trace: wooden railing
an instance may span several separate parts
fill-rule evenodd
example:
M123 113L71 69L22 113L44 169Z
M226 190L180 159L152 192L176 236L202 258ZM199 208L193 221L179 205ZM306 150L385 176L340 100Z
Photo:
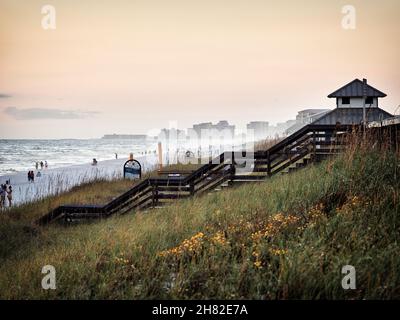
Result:
M304 166L311 162L319 161L331 155L339 153L343 148L344 142L343 135L350 130L351 126L322 126L308 125L267 150L254 152L225 152L201 167L185 176L149 178L142 181L126 192L103 206L93 205L63 205L56 208L38 220L38 224L43 225L56 220L70 221L84 219L106 218L117 213L122 214L134 210L156 207L166 204L172 200L185 198L212 190L224 183L243 182L249 182L261 180L281 172L288 172ZM241 172L239 162L246 166L246 172Z

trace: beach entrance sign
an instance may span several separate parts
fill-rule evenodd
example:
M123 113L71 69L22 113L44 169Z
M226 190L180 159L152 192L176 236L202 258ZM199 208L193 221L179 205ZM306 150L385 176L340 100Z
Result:
M142 170L141 165L137 160L131 159L125 162L123 172L124 178L133 179L140 179L141 177Z

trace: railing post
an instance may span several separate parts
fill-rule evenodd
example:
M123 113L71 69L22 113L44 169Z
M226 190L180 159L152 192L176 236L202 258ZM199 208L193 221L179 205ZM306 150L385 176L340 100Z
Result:
M314 129L313 134L312 142L313 148L313 161L316 161L316 133Z
M194 189L195 185L194 187L194 181L191 181L190 184L190 195L193 196L194 194Z
M152 191L152 203L153 209L158 203L158 191L157 184L155 184L154 186L153 184Z
M231 166L230 169L230 182L232 183L235 177L236 172L236 168L235 168L234 164L229 165Z

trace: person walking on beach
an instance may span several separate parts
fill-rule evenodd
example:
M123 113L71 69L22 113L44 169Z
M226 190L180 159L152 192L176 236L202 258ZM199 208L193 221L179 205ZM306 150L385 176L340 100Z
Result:
M30 182L34 182L34 172L33 171L29 171L28 174L28 181Z
M119 154L115 153L115 159L118 159L118 155Z
M36 160L35 166L36 170L38 170L39 164Z
M12 187L11 184L6 192L7 192L7 198L9 203L9 207L13 206L12 205L12 195L13 189L12 191Z
M45 168L47 169L48 168L48 164L46 159L45 164Z
M40 163L40 166L42 170L44 165L43 161L40 162Z

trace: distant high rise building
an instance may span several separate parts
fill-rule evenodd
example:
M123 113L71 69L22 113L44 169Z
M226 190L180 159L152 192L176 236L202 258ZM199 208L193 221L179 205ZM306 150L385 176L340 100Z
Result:
M285 131L286 135L289 135L295 132L300 129L304 126L313 122L323 116L331 110L328 109L306 109L298 112L296 119Z
M207 122L205 123L195 124L191 130L194 130L198 137L202 136L201 135L201 131L204 130L212 129L212 125L213 126L211 122Z
M181 140L186 138L186 135L184 131L183 130L175 129L176 128L167 129L163 128L158 136L159 141L160 140L165 140L165 139L169 140L174 139Z
M213 128L218 130L220 132L224 131L233 138L235 134L235 125L231 125L227 122L229 121L221 120L223 121L219 121L215 126L214 124Z
M247 124L247 130L253 130L254 138L257 142L257 140L266 139L268 135L269 123L270 122L262 121L253 121Z
M194 124L193 127L188 129L188 132L193 131L196 133L198 138L200 138L202 134L202 130L209 130L210 133L217 131L217 133L221 133L222 134L231 136L233 139L235 132L235 126L228 123L228 121L222 120L215 124L215 125L210 122L202 123L198 124Z

